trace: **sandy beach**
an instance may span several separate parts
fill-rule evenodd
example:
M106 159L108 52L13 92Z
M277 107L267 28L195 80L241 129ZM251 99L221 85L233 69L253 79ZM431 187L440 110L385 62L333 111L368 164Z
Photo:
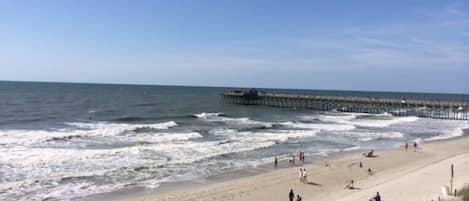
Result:
M455 139L435 142L429 142L421 144L415 153L411 147L407 152L402 149L380 150L375 152L377 156L372 158L367 158L356 152L346 153L339 156L327 157L323 160L303 165L298 163L293 167L277 169L266 173L202 185L193 185L169 188L150 194L131 198L126 201L166 201L175 200L220 201L224 200L237 201L254 201L288 200L288 193L291 188L306 201L323 201L338 200L343 201L368 200L379 191L383 200L387 201L394 200L404 201L429 200L437 200L442 191L442 186L450 184L450 166L454 163L455 171L454 188L460 188L465 184L469 184L469 137ZM301 183L298 178L299 168L306 168L308 175L308 183ZM346 189L345 186L350 180L354 180L354 190ZM373 175L368 174L368 167L375 173ZM363 168L359 168L359 161L363 162ZM328 168L323 164L328 161Z

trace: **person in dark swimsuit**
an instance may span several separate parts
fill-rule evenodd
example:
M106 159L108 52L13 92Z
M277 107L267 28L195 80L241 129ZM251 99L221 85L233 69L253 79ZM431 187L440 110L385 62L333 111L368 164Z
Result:
M378 191L375 198L375 201L381 201L381 197Z
M278 159L276 155L274 161L274 166L277 167L278 167Z
M291 188L289 195L289 200L292 201L293 201L294 197L295 197L294 194L293 190Z

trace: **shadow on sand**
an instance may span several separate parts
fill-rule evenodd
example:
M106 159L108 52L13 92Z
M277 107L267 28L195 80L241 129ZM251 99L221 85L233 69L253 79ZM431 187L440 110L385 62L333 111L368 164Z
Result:
M307 182L306 184L317 186L323 186L321 184L312 182Z

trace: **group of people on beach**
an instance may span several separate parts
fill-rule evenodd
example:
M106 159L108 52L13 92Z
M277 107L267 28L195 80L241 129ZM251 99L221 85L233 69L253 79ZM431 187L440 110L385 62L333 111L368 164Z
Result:
M409 147L408 141L406 139L404 146L405 151L407 152ZM413 145L414 150L412 151L416 152L417 151L418 145L416 141L415 142L414 140Z
M305 168L300 168L298 174L299 181L302 183L307 183L307 173ZM354 180L349 180L345 186L346 190L347 189L353 190L356 189L354 185ZM377 192L375 196L374 196L368 201L381 201L381 196L379 192ZM371 151L364 153L363 156L368 157L376 157L376 156L373 149L371 149ZM289 199L290 201L294 201L295 199L295 195L293 191L293 189L291 189L289 193ZM304 164L304 152L300 152L299 155L299 160L303 162ZM370 168L367 169L368 175L373 175L374 171ZM363 161L361 159L358 164L359 167L362 168L364 167ZM278 163L278 159L276 155L274 161L275 167L277 167ZM289 162L291 163L289 164L294 164L294 160L295 158L293 154L292 157ZM299 195L296 196L296 201L301 201L302 199L303 198ZM408 148L408 144L406 140L405 150L409 149ZM417 145L415 141L414 145L414 149L417 149ZM324 166L328 167L329 163L326 161Z
M298 159L303 163L305 163L305 156L304 152L299 152ZM291 165L295 165L295 156L296 155L292 154L290 159L289 160L289 164ZM275 167L279 166L278 165L278 161L277 156L275 156L274 163Z
M299 159L303 164L305 161L305 157L304 152L299 152Z
M307 181L307 176L306 169L304 168L300 168L298 175L299 179L300 182L302 183L306 183Z
M289 195L289 199L290 201L294 201L295 195L293 191L293 189L291 189ZM297 195L296 200L297 201L302 201L302 197L299 195Z
M298 174L299 181L302 183L307 183L307 173L305 168L300 168ZM376 156L373 149L371 149L371 151L364 153L363 154L364 157L373 158L371 157L376 157ZM347 189L351 189L351 190L355 189L354 182L354 180L350 180L346 185L345 188ZM377 192L375 196L374 196L368 201L382 201L381 196L379 192ZM295 195L293 191L293 189L291 189L289 193L289 199L290 201L294 201L295 197ZM300 152L299 155L299 160L304 163L305 159L304 152ZM295 165L295 156L291 154L291 158L289 161L291 165ZM412 147L413 145L413 151L416 152L418 148L418 145L416 141L414 141ZM409 144L406 140L403 146L406 152L407 152L409 148ZM370 168L367 169L368 175L373 175L374 171ZM279 166L278 165L278 162L277 155L274 160L275 167ZM358 164L360 168L364 168L363 162L360 160ZM301 201L302 199L301 195L297 195L296 200L297 201ZM326 161L324 166L328 167L329 163Z

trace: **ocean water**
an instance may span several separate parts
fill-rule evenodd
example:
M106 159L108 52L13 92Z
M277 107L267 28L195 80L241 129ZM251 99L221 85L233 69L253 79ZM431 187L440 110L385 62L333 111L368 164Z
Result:
M388 148L399 146L405 140L429 141L453 138L463 135L463 129L469 128L469 121L427 119L415 117L397 117L387 114L340 113L332 111L324 112L308 110L285 109L257 106L223 105L220 94L228 88L114 85L45 83L0 82L0 200L74 200L97 194L118 191L123 189L137 187L157 190L160 185L169 182L200 179L249 166L253 167L272 161L273 156L287 158L290 154L304 151L310 160L333 153L359 149ZM329 95L351 95L358 96L423 98L445 100L469 100L467 95L336 91L287 90L264 89L273 92Z

